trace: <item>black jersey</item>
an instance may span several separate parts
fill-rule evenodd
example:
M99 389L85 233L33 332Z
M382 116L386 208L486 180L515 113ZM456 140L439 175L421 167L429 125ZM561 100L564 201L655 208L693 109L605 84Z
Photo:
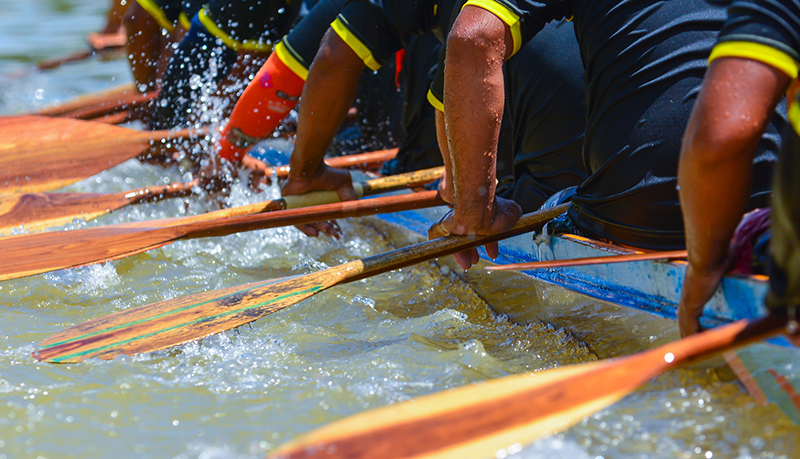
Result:
M270 51L275 43L290 30L302 7L302 0L211 0L199 13L201 22L210 32L222 40L229 48L259 51Z
M169 31L174 30L175 26L180 23L185 29L189 28L191 18L201 9L205 0L136 0L139 5L153 17L161 27Z
M725 8L732 2L723 0L629 0L624 2L607 0L472 0L462 1L350 0L338 21L341 35L368 64L380 65L386 51L394 48L404 32L428 28L445 36L462 7L470 5L491 11L508 25L512 33L515 53L549 22L568 19L573 22L585 71L587 119L583 158L590 176L579 188L572 201L570 217L580 229L594 236L628 244L657 249L678 248L684 245L683 224L677 192L677 166L682 136L703 78L711 50L727 17ZM752 205L763 204L767 198L772 164L780 145L779 129L771 125L764 136L755 164L755 176ZM443 73L441 68L431 89L432 103L441 101ZM350 9L361 14L348 15ZM371 17L377 18L371 21L358 20Z
M516 200L526 211L536 210L549 195L566 187L577 185L587 176L581 158L586 113L584 101L583 70L572 26L564 22L548 25L540 37L516 35L514 54L504 66L506 101L498 148L498 195ZM466 0L417 0L413 1L389 0L376 1L362 0L349 0L331 27L374 71L389 61L393 53L408 43L408 37L416 34L432 32L443 44L462 6L473 2ZM444 50L442 46L434 79L426 98L439 110L443 109L441 93Z

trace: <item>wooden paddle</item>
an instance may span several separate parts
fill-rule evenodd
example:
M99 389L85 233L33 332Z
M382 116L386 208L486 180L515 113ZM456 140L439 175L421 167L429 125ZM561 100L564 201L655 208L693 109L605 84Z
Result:
M74 52L65 56L60 57L47 60L41 61L36 64L36 68L40 70L49 70L54 69L68 63L84 60L96 55L106 54L120 50L124 47L127 41L121 42L116 35L107 35L105 41L104 46L81 51Z
M184 130L174 132L164 131L143 132L110 125L69 119L29 116L0 117L0 193L45 191L62 187L100 172L144 152L155 142L185 138L198 134L194 131Z
M115 193L33 193L0 195L0 234L9 234L12 230L21 226L28 232L40 231L53 226L69 223L76 219L88 220L128 205L190 195L197 181L143 188ZM342 168L361 168L370 169L397 155L397 150L393 149L348 156L331 158L325 160L329 166ZM289 171L289 167L268 168L263 162L257 161L262 167L266 177L271 177L274 173L280 178L287 178ZM423 183L428 172L433 181L438 175L430 170L420 174L404 175L413 186Z
M87 120L95 119L112 115L142 107L152 102L157 98L159 91L156 90L145 94L132 93L123 95L113 100L102 102L89 106L67 112L60 115L60 116L68 118Z
M120 98L133 94L139 94L133 83L113 87L105 90L87 94L81 95L67 101L59 102L47 107L41 109L29 115L50 116L60 116L75 111L102 104L112 103Z
M410 401L366 412L332 423L279 448L269 458L292 459L319 457L330 459L380 458L385 459L431 458L450 459L501 457L498 453L518 449L544 436L552 434L619 400L652 378L681 364L727 350L777 333L786 322L786 317L771 316L755 321L740 321L630 356L497 379L415 399Z
M32 355L38 359L57 363L78 362L87 358L111 359L120 354L130 355L157 350L194 340L246 324L291 305L333 286L369 277L537 229L566 210L567 204L523 216L511 230L495 236L451 236L424 242L309 274L259 282L202 293L135 308L93 320L66 330L44 340Z
M653 260L667 260L687 258L687 250L680 250L678 251L666 251L641 253L626 255L617 255L558 260L530 262L511 264L490 266L483 268L490 271L501 270L530 270L534 269L607 264L629 262Z
M376 168L385 162L397 157L398 149L389 149L365 153L331 158L325 159L325 163L330 166L345 169L353 169L370 170ZM261 172L267 179L273 175L273 169L279 179L283 179L288 177L290 169L288 165L284 165L273 168L265 163L247 155L244 162L248 168Z
M134 112L127 111L123 111L114 114L106 115L102 117L92 119L93 122L108 124L117 125L133 120Z
M163 199L192 195L192 188L198 182L192 181L184 183L177 183L114 193L35 193L0 195L0 234L9 234L12 229L22 227L29 232L37 232L53 226L67 224L77 219L88 220L131 204L157 201Z
M194 216L114 225L63 232L53 232L17 235L0 238L0 280L13 279L56 270L123 258L165 245L180 239L226 235L235 232L322 221L352 216L346 212L363 212L373 214L395 202L390 199L383 201L371 200L365 203L331 208L311 207L324 203L334 203L340 200L335 191L316 192L222 210ZM369 195L420 185L441 176L442 167L429 170L378 179L354 185L358 196ZM432 194L416 194L396 201L413 208L426 207L439 204ZM298 209L297 212L276 212L274 216L259 215L252 219L236 220L232 218L284 209Z

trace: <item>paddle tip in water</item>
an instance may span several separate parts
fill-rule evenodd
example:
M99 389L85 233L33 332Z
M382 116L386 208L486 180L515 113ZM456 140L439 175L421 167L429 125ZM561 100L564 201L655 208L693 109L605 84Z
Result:
M468 457L499 457L567 427L621 399L655 376L679 365L767 337L779 331L786 321L785 317L770 316L754 321L740 321L630 356L569 366L528 374L510 376L430 395L351 416L315 430L277 449L269 459L297 459L304 458L349 459L377 457L388 459L436 458L441 459L458 459Z

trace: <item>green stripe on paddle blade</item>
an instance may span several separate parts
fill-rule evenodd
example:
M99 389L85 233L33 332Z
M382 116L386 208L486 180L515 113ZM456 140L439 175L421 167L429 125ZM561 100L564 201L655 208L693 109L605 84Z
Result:
M197 294L131 309L90 321L63 331L44 340L33 354L35 358L55 363L76 363L88 358L112 359L121 354L131 355L157 350L194 340L240 326L292 305L340 282L361 265L356 261L334 268L306 275L254 283Z

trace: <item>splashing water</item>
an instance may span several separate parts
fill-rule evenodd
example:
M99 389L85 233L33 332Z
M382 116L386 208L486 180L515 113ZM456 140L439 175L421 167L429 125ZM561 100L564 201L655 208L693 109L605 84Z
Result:
M674 339L674 327L646 315L603 304L545 285L533 285L522 277L464 275L433 261L335 288L253 324L172 349L109 361L93 360L73 365L45 365L29 357L36 343L63 328L116 311L197 292L312 271L388 250L396 244L385 224L373 219L342 222L342 240L304 238L295 228L281 228L217 238L182 241L123 260L0 283L0 458L33 457L102 457L257 458L296 435L350 414L475 381L628 353ZM715 458L800 457L797 430L774 406L758 407L725 370L695 367L665 374L617 404L583 420L573 428L530 445L512 445L496 453L497 458ZM0 0L0 75L26 69L25 53L35 60L82 48L85 33L100 26L105 2L67 0L58 4ZM0 78L0 112L12 113L131 81L124 61L92 61L18 79ZM131 161L67 188L71 191L112 192L188 179L178 167L164 169ZM88 222L75 221L61 230L194 214L214 209L218 206L198 197L132 206ZM219 124L223 111L201 75L199 120ZM235 205L276 197L277 187L254 193L240 181L232 186L228 204ZM488 305L509 314L497 315ZM540 318L569 328L540 322Z

